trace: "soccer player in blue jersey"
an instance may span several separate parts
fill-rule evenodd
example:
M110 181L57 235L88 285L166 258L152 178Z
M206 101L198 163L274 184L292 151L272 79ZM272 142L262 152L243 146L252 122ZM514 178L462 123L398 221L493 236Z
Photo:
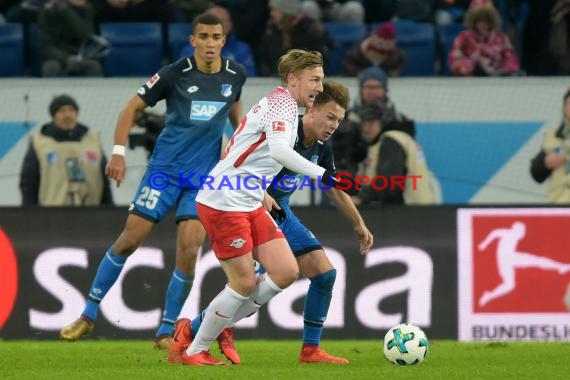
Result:
M166 349L170 343L174 324L189 293L192 285L197 253L205 238L205 231L197 216L195 199L199 188L199 178L208 174L220 159L223 130L228 117L234 128L238 126L242 115L241 91L246 79L245 68L233 61L222 58L220 54L225 42L225 36L222 23L215 15L204 14L195 18L189 41L196 50L193 55L161 68L146 84L142 86L121 111L117 122L112 157L106 168L106 174L120 185L125 176L125 144L137 113L161 100L166 100L165 127L157 141L146 172L130 205L125 227L113 245L109 248L100 264L89 292L87 304L79 319L64 327L59 334L63 340L73 341L91 332L98 313L100 303L117 279L127 259L142 243L151 231L155 223L160 222L173 207L176 211L176 221L178 225L176 263L166 294L165 304L161 323L156 334L155 347Z
M303 344L299 360L303 363L318 363L349 364L347 359L331 355L320 348L320 339L332 296L332 291L336 275L336 271L324 251L319 241L314 235L295 215L289 205L290 196L299 185L302 179L297 174L284 167L278 175L278 179L267 191L271 198L267 198L266 208L270 208L274 201L278 203L280 210L273 210L273 215L284 234L297 260L300 270L311 281L304 305L304 321ZM349 102L348 88L334 81L324 81L323 92L318 94L312 107L299 120L298 134L295 151L307 159L334 173L335 167L331 144L328 139L335 132L344 116ZM352 223L355 235L359 241L361 254L366 254L373 244L373 237L348 194L332 187L327 193L333 203L346 218ZM174 340L169 349L169 363L179 363L177 359L190 343L201 325L204 312L191 321L185 318L179 320L176 325ZM235 365L241 361L233 342L233 334L226 329L218 338L220 349Z

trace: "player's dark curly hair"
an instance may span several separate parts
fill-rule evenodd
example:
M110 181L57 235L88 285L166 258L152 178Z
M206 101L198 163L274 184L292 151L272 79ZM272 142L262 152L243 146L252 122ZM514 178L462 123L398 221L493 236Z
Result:
M308 51L300 49L291 49L284 55L279 58L278 69L282 85L287 85L287 78L288 74L292 73L296 75L300 74L304 69L312 69L319 66L323 66L323 57L321 53L317 51Z
M332 100L340 106L346 111L348 108L350 100L349 90L343 85L334 81L328 80L323 82L323 92L319 93L315 99L314 104L314 108L319 108Z
M195 17L192 23L192 33L194 34L196 27L198 24L207 25L221 25L222 27L223 32L225 35L225 32L222 21L216 16L214 14L208 13L203 13Z

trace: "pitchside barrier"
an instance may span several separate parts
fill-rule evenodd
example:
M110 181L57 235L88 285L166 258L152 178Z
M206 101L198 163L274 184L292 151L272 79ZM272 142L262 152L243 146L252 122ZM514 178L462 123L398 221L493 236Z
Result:
M561 123L562 97L570 83L570 78L561 77L545 78L389 78L389 95L399 110L416 121L417 139L421 145L429 166L440 182L443 204L532 204L547 203L546 186L535 183L529 173L530 159L540 150L544 129L556 127ZM50 119L47 107L54 95L68 93L76 98L80 107L79 120L100 134L108 157L111 153L115 124L121 108L148 78L48 79L0 79L0 189L0 206L20 206L19 176L22 163L31 135ZM112 187L115 204L126 205L131 202L145 169L147 155L142 147L127 151L126 160L128 171L125 181L120 188ZM279 83L278 78L250 78L243 89L244 112ZM315 194L309 191L297 191L291 200L297 205L318 204L320 193ZM357 78L334 78L349 87L352 100L359 97ZM159 114L164 113L164 102L160 102L152 111ZM141 133L141 128L136 128L134 132ZM231 134L231 128L227 127L227 134Z
M329 208L299 208L295 211L320 239L337 270L337 280L324 335L324 339L381 339L388 328L405 321L420 325L430 338L470 340L569 340L570 334L567 287L570 280L570 234L570 210L565 208L511 208L395 207L363 209L363 214L375 238L374 247L367 256L361 256L351 227L336 210ZM0 215L0 337L7 339L57 339L59 329L79 316L85 304L85 297L100 260L123 226L126 208L34 209L2 208ZM128 261L118 281L103 301L92 339L139 338L150 339L159 323L165 290L173 269L176 226L172 217L157 225L147 241ZM302 308L309 281L303 277L262 308L260 312L235 326L238 338L292 339L301 337L303 323ZM207 243L201 250L192 292L181 314L192 318L216 295L225 283L225 277Z

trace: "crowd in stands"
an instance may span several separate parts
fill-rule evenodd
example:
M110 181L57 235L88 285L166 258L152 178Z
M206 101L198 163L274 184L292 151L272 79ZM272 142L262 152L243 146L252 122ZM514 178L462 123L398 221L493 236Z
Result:
M570 5L568 0L388 0L74 0L5 0L0 6L0 23L20 23L25 26L24 38L38 38L37 42L26 42L23 75L30 74L33 56L39 56L41 71L32 75L51 76L110 76L101 65L101 54L86 54L81 49L90 36L99 34L102 23L134 22L159 23L162 29L164 63L191 52L191 46L182 51L171 52L167 47L168 25L174 23L191 23L196 15L215 7L218 16L223 17L228 31L228 43L224 53L245 65L250 76L276 76L276 58L292 47L321 51L327 59L325 70L327 75L357 76L364 68L375 66L383 68L390 77L405 75L448 75L469 76L492 75L564 75L570 72L570 40L568 36ZM416 38L425 39L430 55L417 50L409 40ZM416 36L417 32L410 25L430 25L426 35ZM428 70L412 69L422 57L426 57ZM350 30L356 25L361 27L353 35ZM342 23L336 30L330 25ZM28 31L32 24L37 33Z

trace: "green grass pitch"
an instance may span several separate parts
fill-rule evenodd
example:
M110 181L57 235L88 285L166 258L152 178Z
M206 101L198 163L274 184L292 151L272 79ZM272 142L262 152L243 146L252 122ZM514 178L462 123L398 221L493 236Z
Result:
M193 367L167 364L165 352L154 350L150 341L114 341L88 340L71 343L59 341L0 341L0 379L77 379L82 380L175 379L220 379L245 380L282 379L295 380L316 379L320 380L345 379L440 379L444 380L461 379L570 379L570 343L461 343L450 341L430 341L429 353L425 361L417 366L398 367L385 360L382 351L382 343L379 339L359 341L324 341L321 346L332 354L347 357L351 363L346 366L315 364L301 364L297 362L301 342L290 341L240 340L236 344L242 359L241 365L206 367ZM212 353L221 358L216 346L212 345Z

